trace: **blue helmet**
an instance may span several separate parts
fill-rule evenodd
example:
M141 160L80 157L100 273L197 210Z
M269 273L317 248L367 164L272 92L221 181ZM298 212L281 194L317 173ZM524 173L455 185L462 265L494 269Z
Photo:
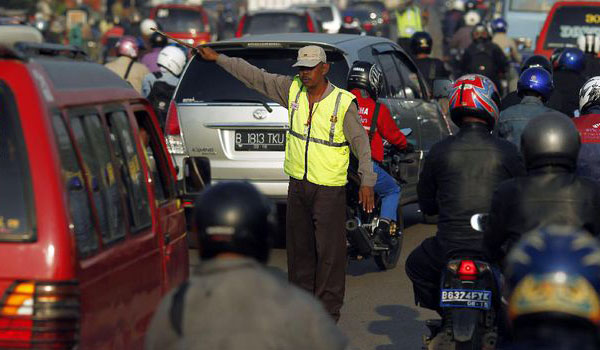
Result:
M557 69L569 70L577 72L582 72L585 68L585 57L583 51L577 48L565 48L557 59L556 68Z
M588 233L578 228L554 225L535 230L525 235L510 252L507 258L505 274L507 286L509 306L508 308L509 318L516 330L522 324L531 324L534 319L538 322L573 321L591 326L595 329L600 325L600 243Z
M526 91L533 91L539 94L546 100L549 98L554 88L552 75L546 70L540 67L531 67L522 72L518 80L517 89L518 94L522 97Z
M508 25L506 21L502 18L495 18L491 23L491 28L493 33L501 32L505 33L507 30Z

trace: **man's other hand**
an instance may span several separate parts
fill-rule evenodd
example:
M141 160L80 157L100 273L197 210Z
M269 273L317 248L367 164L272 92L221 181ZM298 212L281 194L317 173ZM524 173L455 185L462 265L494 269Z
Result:
M216 61L219 55L216 51L209 47L203 46L198 46L196 49L197 51L204 60L209 61Z
M367 213L371 213L374 207L374 194L373 187L369 186L360 186L359 193L359 203L361 203L363 207L363 208Z

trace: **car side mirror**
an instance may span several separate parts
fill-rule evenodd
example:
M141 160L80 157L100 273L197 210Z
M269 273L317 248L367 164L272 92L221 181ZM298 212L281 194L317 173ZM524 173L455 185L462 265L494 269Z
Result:
M433 98L436 99L444 98L448 98L450 93L451 89L453 83L452 80L446 79L435 79L433 82Z
M408 136L412 134L413 130L412 128L403 128L399 130L406 136Z

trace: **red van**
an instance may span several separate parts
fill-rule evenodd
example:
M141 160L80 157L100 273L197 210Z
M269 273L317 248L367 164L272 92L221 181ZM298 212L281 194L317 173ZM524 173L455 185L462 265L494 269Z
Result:
M577 38L582 35L588 33L594 33L600 36L600 2L596 1L563 1L555 3L549 12L541 32L536 42L535 54L543 55L547 57L550 57L554 49L564 47L577 47Z
M156 22L164 32L191 45L198 46L212 41L211 27L209 18L202 6L196 5L172 4L165 4L154 7L151 11L150 18L156 21Z
M0 46L0 264L0 348L105 349L143 349L144 333L163 294L188 278L188 256L184 214L175 190L175 172L151 105L126 82L99 64L56 56L65 53L76 56L80 54L77 50L55 45L38 44L26 47L28 54Z

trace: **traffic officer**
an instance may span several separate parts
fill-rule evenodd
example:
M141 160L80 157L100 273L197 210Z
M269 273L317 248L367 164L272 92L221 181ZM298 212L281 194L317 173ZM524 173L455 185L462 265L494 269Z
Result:
M359 199L366 211L371 212L374 206L373 188L377 176L373 171L369 141L360 121L354 95L331 84L326 77L330 67L323 48L313 45L302 47L298 52L298 59L294 66L299 68L299 74L293 77L268 73L239 58L228 57L207 47L197 48L203 59L216 62L219 66L249 87L270 98L288 109L290 127L287 133L284 170L290 178L287 202L286 235L289 280L317 296L334 319L338 321L345 291L346 243L346 187L350 147L359 160L358 172L361 178Z
M410 39L414 33L423 31L423 21L422 12L418 5L414 4L414 0L402 0L399 7L395 12L397 24L398 38L398 44L402 46L407 52L410 50Z
M192 278L166 296L160 305L153 319L146 337L146 350L205 349L231 350L236 349L258 350L271 349L330 349L341 350L346 348L348 341L324 311L321 305L307 293L263 268L269 256L269 239L275 225L267 200L250 184L241 182L216 184L204 191L196 201L193 226L199 237L201 264Z

